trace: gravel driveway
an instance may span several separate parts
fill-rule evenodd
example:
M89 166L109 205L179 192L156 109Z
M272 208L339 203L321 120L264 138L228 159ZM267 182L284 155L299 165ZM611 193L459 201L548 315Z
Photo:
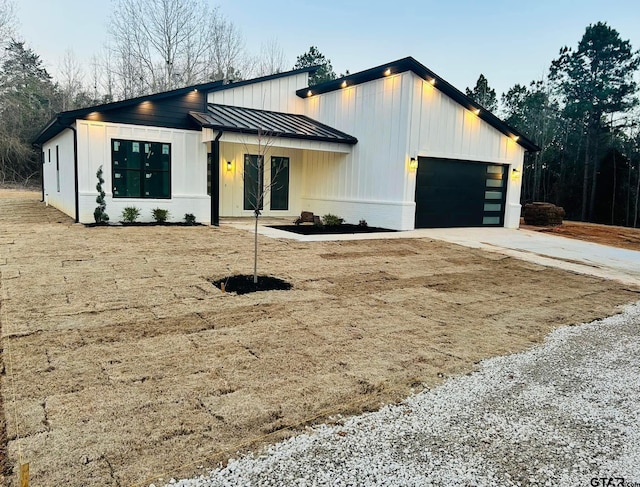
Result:
M550 334L544 344L525 352L483 361L476 372L450 380L438 388L415 395L399 405L346 420L339 426L323 426L271 447L262 455L230 462L225 469L212 472L210 476L171 483L182 486L362 486L375 485L410 486L437 485L561 485L566 486L623 485L608 478L624 478L624 485L640 485L640 305L639 301L621 314L588 324L561 328Z

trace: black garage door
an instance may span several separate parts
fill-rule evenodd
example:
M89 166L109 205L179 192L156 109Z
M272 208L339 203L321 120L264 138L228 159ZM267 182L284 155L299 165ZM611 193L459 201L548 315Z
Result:
M506 195L507 165L449 159L427 158L419 158L416 183L416 213L415 228L503 226Z

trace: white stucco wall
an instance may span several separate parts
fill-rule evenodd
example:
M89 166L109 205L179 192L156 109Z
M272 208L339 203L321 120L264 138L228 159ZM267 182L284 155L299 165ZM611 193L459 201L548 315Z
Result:
M75 188L73 131L70 129L66 129L55 137L46 142L43 146L44 158L43 170L44 186L44 199L46 204L51 205L75 219ZM56 146L58 149L60 190L58 191L57 177L56 172Z
M152 221L151 210L157 207L170 210L170 221L182 221L185 213L194 213L198 222L210 222L210 199L207 193L207 167L206 163L207 145L201 141L201 132L165 128L78 120L78 150L80 222L87 223L94 221L93 212L96 206L95 199L97 195L95 187L97 181L96 172L102 164L105 182L103 188L106 194L107 211L112 221L120 221L122 209L130 205L142 209L139 221ZM151 142L171 143L171 199L125 198L112 198L111 139L120 139Z

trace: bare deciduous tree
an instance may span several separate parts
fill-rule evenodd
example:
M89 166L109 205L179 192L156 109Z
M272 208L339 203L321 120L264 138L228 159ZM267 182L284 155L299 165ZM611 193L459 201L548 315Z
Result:
M288 65L284 51L276 38L274 38L262 44L259 56L256 63L256 70L254 74L257 76L265 76L279 73L285 71Z
M84 90L84 76L81 64L78 61L72 49L68 49L60 63L58 82L61 96L61 107L63 111L78 108L79 99Z
M0 44L2 48L15 32L14 26L16 25L17 21L15 13L15 5L13 0L0 0ZM4 52L0 53L0 59L4 54Z
M243 37L240 31L233 23L221 16L212 16L209 26L210 40L211 42L208 54L208 61L212 69L210 71L208 76L210 80L237 80L248 70L249 66L245 50Z
M271 150L276 140L277 136L271 132L260 129L258 133L254 144L244 143L245 153L242 173L245 192L245 199L254 214L254 259L253 280L254 284L258 284L258 221L263 209L268 203L273 189L279 188L280 183L279 174L286 169L282 157L276 165L271 164Z
M217 9L210 8L205 0L117 0L111 22L111 41L114 73L117 79L119 95L128 98L147 93L170 90L178 87L214 79L237 79L244 66L245 54L242 36L235 25L221 16Z

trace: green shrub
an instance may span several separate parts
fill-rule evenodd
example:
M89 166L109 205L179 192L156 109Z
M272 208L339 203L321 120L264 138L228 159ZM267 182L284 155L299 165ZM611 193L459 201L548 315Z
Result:
M122 211L122 220L127 223L132 223L136 221L140 215L141 213L140 209L136 207L125 207Z
M195 225L196 223L196 216L190 213L186 213L184 216L184 220L186 225Z
M364 219L360 219L362 220L359 220L358 226L363 227L368 227L368 224L366 220Z
M322 217L322 221L325 226L339 226L343 224L344 223L344 219L332 214L327 214Z
M106 223L109 221L109 217L105 210L106 210L105 192L102 187L104 183L102 166L100 166L96 174L98 181L96 188L98 195L96 201L98 204L94 211L94 219L97 224Z
M167 209L156 208L152 210L152 215L155 222L160 223L165 223L169 217L170 213Z

